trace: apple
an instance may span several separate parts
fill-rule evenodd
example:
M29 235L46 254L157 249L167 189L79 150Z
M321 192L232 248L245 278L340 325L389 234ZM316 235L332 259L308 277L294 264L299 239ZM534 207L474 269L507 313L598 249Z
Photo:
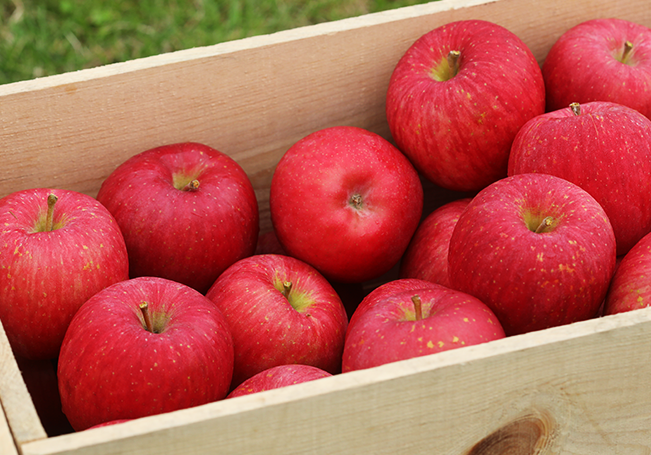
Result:
M417 229L402 259L399 271L399 278L415 278L433 282L449 287L448 270L448 254L449 242L454 228L461 214L472 198L462 198L444 204L433 211L423 220Z
M259 226L259 216L256 196L250 180L240 165L227 155L203 144L188 142L156 147L133 156L115 169L101 185L97 198L115 217L124 235L129 255L130 277L155 276L179 282L205 293L222 271L239 259L253 254L256 248Z
M319 130L299 140L286 151L275 169L270 188L270 215L277 237L287 254L310 264L329 280L345 283L362 282L379 277L398 263L419 223L423 206L423 189L418 174L406 157L387 140L376 134L358 127L338 126Z
M74 314L85 301L97 292L110 285L128 278L128 259L124 239L113 216L94 198L78 192L60 189L36 188L14 192L0 199L0 270L0 317L10 343L16 355L35 360L52 359L57 357L67 328Z
M418 279L397 279L382 285L370 293L359 306L348 326L342 361L342 373L369 368L389 363L504 338L505 333L494 313L477 298L432 282Z
M603 208L590 194L578 186L559 177L544 174L530 173L506 177L486 187L473 198L459 218L450 240L448 259L450 284L453 288L473 295L490 307L501 323L507 336L538 330L591 318L595 316L604 298L616 264L616 244L613 229Z
M391 76L386 97L386 114L391 133L399 149L408 156L418 170L429 180L441 187L458 191L477 191L498 179L506 176L510 146L518 130L526 121L544 112L545 106L544 82L539 65L528 47L513 33L499 25L484 20L464 20L449 23L428 32L415 41L399 60Z
M339 372L346 328L348 320L341 300L329 282L313 267L298 259L282 255L264 254L241 259L226 270L215 282L206 295L224 315L229 325L233 338L235 354L232 388L258 373L272 367L285 364L303 364L315 366L333 374Z
M546 86L547 110L552 111L564 108L573 102L586 103L593 101L608 101L624 105L637 110L647 117L651 119L651 29L640 24L617 18L601 18L583 22L571 28L561 35L551 48L542 65L542 71Z
M195 406L223 399L228 393L233 371L233 341L225 318L209 299L194 289L180 283L157 277L139 277L115 284L97 293L82 306L74 317L64 338L58 363L58 383L63 411L77 432L105 422L121 419L132 419Z
M645 236L636 243L627 254L622 257L611 281L610 287L604 305L603 315L609 315L651 306L651 265L651 233Z
M258 373L245 381L231 391L227 398L232 398L284 387L296 384L332 376L329 372L310 365L296 364L290 364L288 365L279 365Z
M509 175L534 172L555 175L576 184L589 193L602 205L612 225L617 241L617 255L623 255L639 240L651 230L651 205L648 198L651 193L651 120L635 110L616 103L595 101L584 104L574 103L570 106L541 115L527 122L518 133L511 149L508 171Z

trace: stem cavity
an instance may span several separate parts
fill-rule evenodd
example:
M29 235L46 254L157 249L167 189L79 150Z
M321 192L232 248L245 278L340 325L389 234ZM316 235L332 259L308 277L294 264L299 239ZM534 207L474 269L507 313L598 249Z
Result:
M581 115L581 108L579 103L578 102L574 102L569 105L569 106L575 116L577 116Z

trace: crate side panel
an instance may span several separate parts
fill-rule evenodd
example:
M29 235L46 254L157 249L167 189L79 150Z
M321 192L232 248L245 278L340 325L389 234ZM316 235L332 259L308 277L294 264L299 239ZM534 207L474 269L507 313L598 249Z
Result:
M19 444L48 437L40 421L35 407L30 396L2 325L0 323L0 403L17 444Z
M545 448L542 453L594 455L608 453L630 454L647 453L651 448L651 396L648 392L648 378L651 373L651 312L651 308L631 313L548 330L445 353L336 377L230 401L128 423L120 427L92 433L69 435L23 445L24 455L84 454L160 454L187 453L253 454L350 453L397 454L428 453L473 455L504 452L504 444L521 449L516 453L532 453L531 444L536 443Z

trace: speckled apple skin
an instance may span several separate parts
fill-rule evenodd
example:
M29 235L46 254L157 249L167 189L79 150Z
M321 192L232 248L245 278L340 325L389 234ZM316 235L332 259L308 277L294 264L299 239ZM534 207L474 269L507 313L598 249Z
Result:
M113 171L101 185L97 198L115 217L123 233L129 255L130 277L155 276L183 283L205 294L220 273L237 260L254 253L259 233L259 215L256 195L248 176L239 164L227 155L204 144L188 142L166 145L142 152L130 158ZM195 176L201 185L194 191L182 191L174 187L173 180L177 172Z
M275 169L270 188L270 215L278 239L288 254L310 264L331 281L347 283L363 282L379 277L398 263L419 223L423 207L423 189L419 176L411 163L396 147L379 135L357 127L339 126L319 130L299 140L285 153ZM353 208L349 201L354 194L359 194L363 201L361 209Z
M494 313L483 303L473 296L428 281L416 279L398 279L380 286L370 293L362 302L351 319L347 332L342 363L342 372L346 372L369 368L393 362L427 355L504 338L505 333ZM422 302L422 320L413 320L414 306L411 298L417 294Z
M437 208L424 219L417 229L400 263L399 278L415 278L429 281L449 287L448 268L448 256L449 242L454 228L461 214L472 198L463 198L445 204Z
M0 200L0 288L0 318L13 349L18 355L31 359L53 359L57 357L66 331L75 313L85 301L104 288L117 282L128 279L128 261L125 243L116 221L108 211L92 197L72 191L58 189L36 188L13 193ZM47 211L47 200L49 193L58 196L54 209L54 222L62 226L48 232L34 232L37 219Z
M617 241L617 252L619 256L626 254L635 243L651 231L651 205L648 198L651 193L651 121L640 113L630 108L610 102L591 102L580 105L581 114L577 116L568 107L541 115L527 122L518 133L512 145L508 171L509 175L534 172L554 175L572 182L590 193L604 208L612 225Z
M616 248L614 234L606 213L594 198L581 188L561 178L543 174L520 174L497 181L477 194L460 217L450 241L448 261L451 286L477 297L494 311L508 335L519 334L588 319L595 316L604 298L616 265ZM528 212L540 217L551 216L558 221L552 232L538 233L531 231L524 222Z
M630 311L651 306L651 234L647 234L622 258L613 276L604 307L604 314L607 315Z
M249 378L271 367L286 364L303 364L312 365L334 374L341 371L341 356L348 319L344 305L332 286L316 269L304 262L292 257L273 254L262 254L240 260L227 269L216 281L206 295L223 313L230 327L235 347L235 358L232 388L236 387ZM276 286L283 282L291 282L293 294L303 296L306 306L300 311L291 306L289 301Z
M476 191L506 175L509 150L516 133L526 121L544 112L545 106L544 82L540 68L529 48L514 34L501 26L483 20L468 20L448 23L421 36L405 53L398 62L392 74L386 96L386 115L392 135L399 149L405 153L424 176L441 187L461 191ZM434 79L433 72L451 50L460 50L459 70L455 77L441 81Z
M195 406L223 399L228 393L233 370L233 343L229 328L223 316L210 300L192 288L169 280L153 277L141 277L118 283L105 289L88 300L74 317L63 343L58 363L59 388L63 410L74 429L79 431L101 423L121 419L132 419ZM138 304L147 301L154 322L158 317L168 319L163 332L154 334L145 329L144 320Z
M608 101L624 105L639 111L647 117L651 119L651 29L643 25L617 18L601 18L583 22L569 29L553 44L542 65L542 71L546 87L547 111L552 111L564 108L573 102L585 103L595 101ZM620 61L626 41L630 41L633 47L626 64Z
M291 364L272 367L253 376L242 383L228 394L227 398L232 398L275 389L332 376L332 374L321 369L313 366L301 364Z

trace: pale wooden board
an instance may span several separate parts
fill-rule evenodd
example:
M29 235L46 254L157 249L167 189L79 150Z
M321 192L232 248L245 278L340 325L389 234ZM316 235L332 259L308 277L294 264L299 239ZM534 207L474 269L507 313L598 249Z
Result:
M37 186L62 187L95 195L103 179L120 163L134 154L161 144L191 140L206 143L234 157L250 175L259 196L263 232L269 229L268 189L275 164L292 143L317 129L338 124L356 125L389 137L384 114L385 93L391 73L400 56L421 34L447 22L464 19L489 19L508 28L524 40L540 61L556 38L569 27L588 18L616 16L651 25L651 10L645 1L576 0L569 5L566 0L526 1L448 0L199 48L57 76L0 86L0 151L4 165L0 169L0 196L18 189Z
M15 442L5 415L3 410L0 405L0 454L5 455L18 455L18 451Z
M540 62L555 39L572 25L594 17L621 17L651 26L651 10L647 0L616 1L450 0L325 24L0 87L0 195L32 186L63 187L95 195L103 179L127 157L158 144L189 140L207 143L233 156L251 176L261 204L263 229L268 229L268 189L275 164L293 142L316 129L337 124L359 125L389 137L384 115L384 93L396 60L420 34L452 20L479 18L502 24L524 39ZM0 396L9 424L24 454L194 453L466 453L478 441L532 409L533 416L551 416L555 436L544 453L595 454L651 454L650 338L651 326L649 310L610 317L366 371L330 378L314 383L77 434L46 438L6 344L0 344Z
M11 349L4 330L0 323L0 403L16 442L20 444L38 439L46 438L47 435L41 423ZM2 431L0 427L0 442L2 442ZM0 455L6 453L0 451Z
M651 454L651 308L634 312L552 329L343 375L155 417L136 420L122 425L51 438L22 445L23 455L186 454L214 453L225 454L300 454L304 453L343 454L465 454L482 439L526 416L546 422L547 442L544 454L560 453L573 455ZM516 444L517 436L512 430L503 435Z

